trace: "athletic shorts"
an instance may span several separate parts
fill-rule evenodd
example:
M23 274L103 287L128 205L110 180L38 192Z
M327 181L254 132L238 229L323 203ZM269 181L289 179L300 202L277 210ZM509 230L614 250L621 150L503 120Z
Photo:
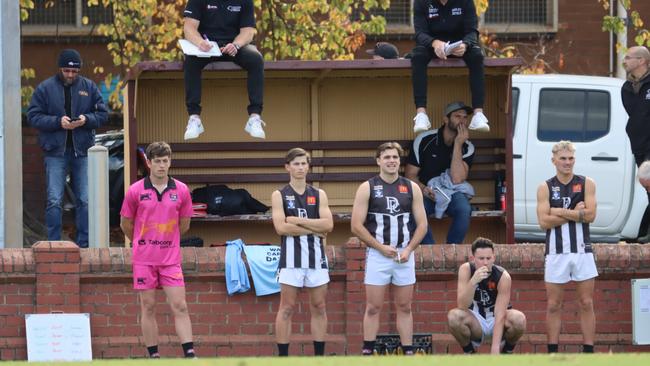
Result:
M137 290L149 290L164 287L184 287L185 285L181 264L156 266L154 265L143 265L133 264L133 288Z
M294 287L303 288L303 287L312 288L318 287L328 283L330 281L328 269L315 269L293 268L282 268L280 270L278 279L279 283L289 285Z
M484 342L490 341L492 338L495 322L495 318L492 316L487 319L477 312L472 310L468 310L478 321L481 327L482 331L482 336L481 340L472 340L473 347L478 347Z
M563 254L547 254L545 260L545 273L544 278L545 282L559 284L564 284L573 281L585 281L597 277L598 275L593 253L565 253Z
M367 248L366 257L365 275L364 282L367 285L374 285L381 286L391 284L398 286L412 285L416 282L415 275L415 265L414 254L412 252L407 262L399 263L393 258L387 258L374 248Z

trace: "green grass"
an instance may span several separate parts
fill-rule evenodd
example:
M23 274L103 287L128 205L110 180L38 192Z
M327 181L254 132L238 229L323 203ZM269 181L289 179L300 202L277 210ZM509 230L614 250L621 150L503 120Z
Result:
M30 366L45 365L64 365L79 366L83 365L102 366L143 366L147 365L166 366L191 365L198 366L540 366L544 365L561 366L635 366L650 365L650 353L646 354L597 354L591 355L573 354L496 356L482 355L466 356L462 355L422 356L411 357L395 356L367 357L353 356L325 357L321 358L309 357L294 357L286 358L270 357L248 358L205 358L193 360L175 359L147 360L143 359L98 360L91 362L59 363L29 363ZM27 362L2 362L1 366L27 365Z

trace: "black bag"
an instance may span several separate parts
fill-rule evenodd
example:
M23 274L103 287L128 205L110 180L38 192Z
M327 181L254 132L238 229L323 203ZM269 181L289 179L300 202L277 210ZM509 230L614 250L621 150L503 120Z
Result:
M207 214L226 216L230 215L249 214L253 214L266 211L270 208L251 196L249 192L244 189L232 189L224 185L208 185L208 186L195 189L192 193L192 197L193 202L201 202L207 204Z

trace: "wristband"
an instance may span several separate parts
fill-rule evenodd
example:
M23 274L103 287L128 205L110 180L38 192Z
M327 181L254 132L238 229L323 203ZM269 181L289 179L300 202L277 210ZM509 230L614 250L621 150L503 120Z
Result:
M235 47L237 51L239 51L241 47L237 44L233 42L234 43L232 43L234 47Z

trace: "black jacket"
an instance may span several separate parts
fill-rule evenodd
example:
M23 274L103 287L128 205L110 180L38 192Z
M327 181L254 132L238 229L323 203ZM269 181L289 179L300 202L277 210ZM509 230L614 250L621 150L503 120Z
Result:
M626 131L630 140L633 155L646 154L650 152L650 75L646 75L646 77L640 81L642 84L639 93L635 94L630 80L625 82L621 90L622 101L625 109L629 116L626 127Z
M39 84L33 94L27 113L31 126L39 130L39 143L45 155L62 157L64 155L68 133L61 126L61 118L66 115L64 85L58 73ZM106 123L108 119L108 112L96 84L92 81L79 75L70 87L71 97L71 118L85 115L86 123L82 126L72 130L73 144L76 156L87 156L87 150L94 145L95 129Z
M478 44L478 19L475 6L473 0L448 0L447 4L443 6L438 0L415 0L414 5L414 23L416 44L419 46L431 47L434 40L454 42L461 40L466 43L469 48Z

